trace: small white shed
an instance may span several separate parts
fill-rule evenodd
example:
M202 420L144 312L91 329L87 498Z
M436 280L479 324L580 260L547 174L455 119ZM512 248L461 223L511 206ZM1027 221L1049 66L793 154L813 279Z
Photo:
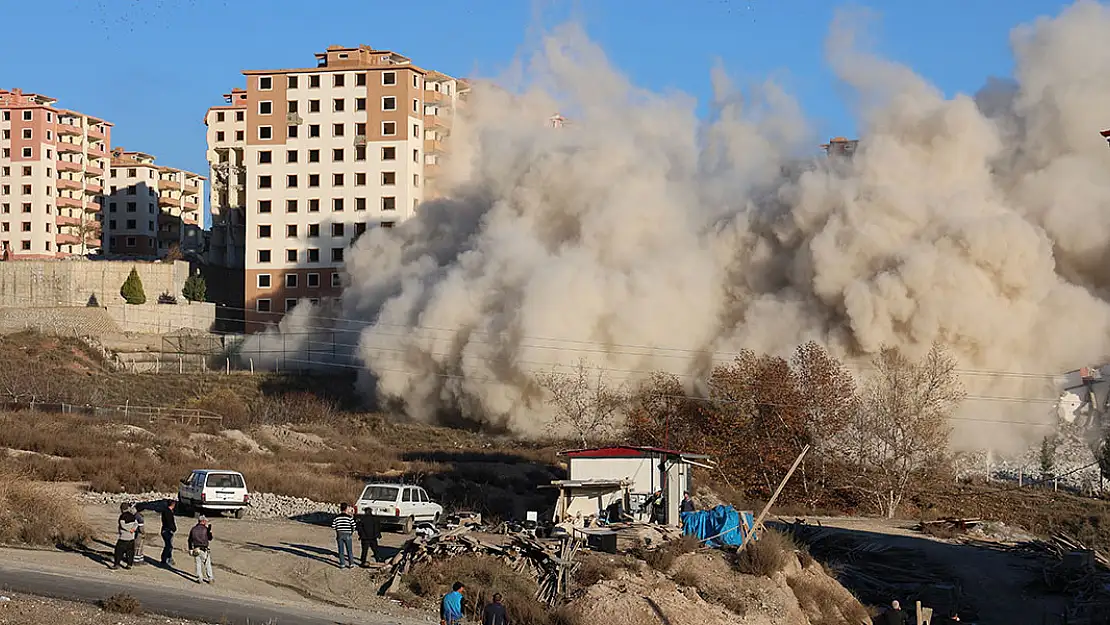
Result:
M623 506L637 520L655 522L676 526L680 526L679 509L684 491L692 491L692 466L711 468L705 456L652 447L615 446L567 451L559 454L569 459L569 479L553 485L560 488L560 500L555 513L558 520L568 520L568 516L587 516L598 514L617 499L622 499ZM650 508L639 510L657 490L662 493L663 501L661 518L652 520Z

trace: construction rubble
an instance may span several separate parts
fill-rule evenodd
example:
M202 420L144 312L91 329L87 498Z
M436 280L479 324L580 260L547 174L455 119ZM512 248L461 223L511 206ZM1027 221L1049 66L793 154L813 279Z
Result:
M1091 625L1104 622L1106 614L1110 612L1110 559L1098 550L1090 549L1078 540L1063 534L1055 534L1048 540L1033 540L1018 544L1013 548L1047 557L1052 560L1043 570L1045 588L1072 598L1064 621L1070 625Z

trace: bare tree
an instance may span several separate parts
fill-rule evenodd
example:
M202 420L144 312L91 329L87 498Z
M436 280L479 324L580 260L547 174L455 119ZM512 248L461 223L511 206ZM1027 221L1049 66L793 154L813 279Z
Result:
M861 409L851 424L857 449L860 474L856 487L868 495L882 514L893 517L912 483L936 475L948 462L947 448L950 431L946 420L965 396L954 359L935 344L924 358L915 362L893 349L885 349L872 360L876 372L865 382Z
M610 384L603 369L589 366L585 359L581 359L571 371L564 373L554 369L536 375L536 383L546 391L554 408L554 415L548 426L549 431L561 435L570 431L585 447L614 432L618 424L618 417L629 404L630 395L624 385L614 386Z

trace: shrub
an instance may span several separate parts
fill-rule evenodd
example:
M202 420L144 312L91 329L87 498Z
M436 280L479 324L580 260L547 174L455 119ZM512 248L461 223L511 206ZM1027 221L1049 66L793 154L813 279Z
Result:
M684 536L678 539L669 541L657 549L649 551L640 551L641 556L653 569L664 572L669 570L678 556L695 551L700 545L698 539L692 536Z
M579 564L573 575L573 580L577 586L582 587L591 586L603 580L610 580L617 579L622 570L635 570L637 566L636 560L626 557L619 558L600 556L595 556L588 554L579 555L580 560Z
M177 304L177 298L171 294L167 290L159 296L158 301L159 304L171 304L169 305Z
M206 300L206 281L200 274L192 274L186 279L182 292L183 296L190 302L202 302Z
M135 615L142 614L143 611L139 600L130 594L122 593L118 593L98 602L98 606L105 611L122 614Z
M0 542L12 544L45 545L82 545L94 536L93 530L71 498L52 487L31 481L25 473L6 471L0 474Z
M767 528L756 540L749 542L743 551L738 553L734 561L734 567L740 572L744 574L769 577L784 569L790 561L794 557L798 547L791 537L786 534Z
M133 267L127 278L121 287L120 294L128 304L138 305L145 304L146 298L142 282L136 268Z

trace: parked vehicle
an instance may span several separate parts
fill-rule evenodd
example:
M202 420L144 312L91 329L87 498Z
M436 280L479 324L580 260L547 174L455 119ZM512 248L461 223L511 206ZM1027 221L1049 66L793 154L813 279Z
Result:
M182 480L178 493L178 507L182 514L191 515L194 511L233 512L236 518L243 518L246 508L249 504L249 495L243 474L228 470L198 469Z
M443 513L442 506L432 501L422 487L394 484L368 484L356 502L356 514L372 515L384 526L398 527L404 533L411 533L417 522L425 522L438 523Z

